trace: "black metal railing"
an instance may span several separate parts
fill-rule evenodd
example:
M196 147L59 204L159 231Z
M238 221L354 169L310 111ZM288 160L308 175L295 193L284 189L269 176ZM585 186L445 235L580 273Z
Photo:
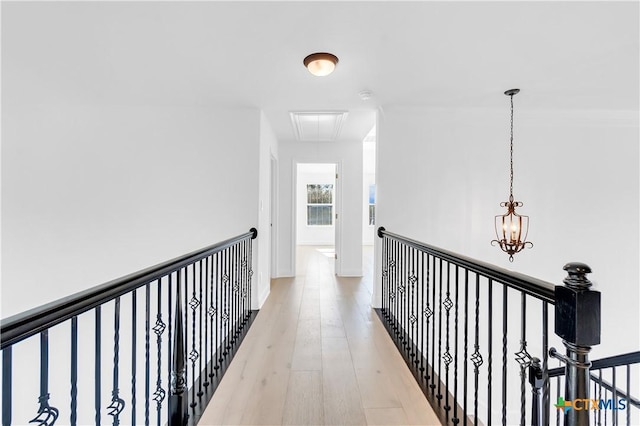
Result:
M444 424L548 424L551 417L551 390L547 374L551 355L566 362L569 377L581 377L589 371L588 352L600 340L600 293L589 289L590 283L586 277L590 270L586 265L578 263L566 264L565 269L569 275L560 286L469 258L389 232L382 228L377 229L381 242L382 303L378 313L426 396ZM568 381L564 391L568 399L588 395L589 387L576 380ZM550 342L566 346L568 356L558 356L556 352L550 353ZM565 416L565 424L585 424L571 412ZM550 322L554 323L556 336L548 331Z
M589 376L591 387L591 395L590 399L572 403L565 406L566 401L562 397L562 392L557 390L564 388L565 367L548 370L548 377L556 384L551 386L553 401L555 400L556 409L555 424L560 425L563 410L576 410L589 411L593 425L640 425L640 383L638 379L640 375L640 351L595 360L591 363Z
M253 227L249 232L138 272L11 317L1 320L2 380L2 425L34 423L39 425L68 424L161 424L177 425L196 424L250 325L255 313L251 308L252 242L258 234Z

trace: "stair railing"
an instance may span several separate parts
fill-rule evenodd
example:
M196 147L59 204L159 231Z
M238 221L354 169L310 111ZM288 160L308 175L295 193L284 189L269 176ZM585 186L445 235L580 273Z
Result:
M0 322L2 361L2 426L31 423L42 425L65 424L100 424L108 418L111 424L179 425L196 424L251 323L255 312L251 308L252 242L258 231L253 227L249 232L90 289L5 319ZM39 345L38 375L34 374L33 357ZM35 384L32 379L39 381L39 397Z
M463 256L389 232L380 226L377 234L382 240L381 282L382 305L378 313L430 403L444 424L524 424L549 425L551 408L548 372L550 355L566 363L565 400L589 399L589 350L600 342L600 293L591 289L586 275L591 272L588 266L580 263L571 263L564 266L569 275L560 286ZM589 425L589 416L568 410L564 415L564 425ZM566 356L550 349L550 338L562 343L566 349ZM556 337L549 333L550 317L555 325Z

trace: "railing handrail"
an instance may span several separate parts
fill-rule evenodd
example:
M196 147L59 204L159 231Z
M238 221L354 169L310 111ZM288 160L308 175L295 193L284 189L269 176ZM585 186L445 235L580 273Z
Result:
M471 258L437 247L430 245L393 233L386 231L384 227L379 227L377 233L380 238L387 237L401 242L416 249L435 255L449 262L465 268L488 278L525 293L526 294L552 304L555 304L555 286L551 283L520 273L501 268L491 264Z
M634 364L640 363L640 350L599 359L591 362L590 370L592 371ZM548 373L549 378L565 375L565 367L560 367L549 370Z
M0 350L19 342L27 338L112 300L180 269L185 266L225 249L249 237L254 240L257 236L257 229L251 228L249 232L237 236L147 268L94 287L0 320Z

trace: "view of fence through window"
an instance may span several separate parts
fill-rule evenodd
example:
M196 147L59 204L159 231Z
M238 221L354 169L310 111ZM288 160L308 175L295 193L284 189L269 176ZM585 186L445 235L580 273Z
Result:
M333 184L307 184L307 225L329 226L333 224Z

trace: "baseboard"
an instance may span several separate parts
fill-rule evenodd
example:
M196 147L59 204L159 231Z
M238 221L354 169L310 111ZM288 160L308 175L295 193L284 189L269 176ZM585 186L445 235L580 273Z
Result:
M270 293L270 286L271 285L267 286L266 287L259 296L258 301L258 309L262 308L262 307Z
M339 275L337 276L344 277L362 277L363 275L362 269L343 269Z

